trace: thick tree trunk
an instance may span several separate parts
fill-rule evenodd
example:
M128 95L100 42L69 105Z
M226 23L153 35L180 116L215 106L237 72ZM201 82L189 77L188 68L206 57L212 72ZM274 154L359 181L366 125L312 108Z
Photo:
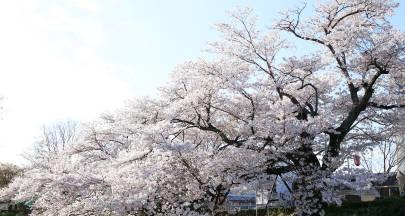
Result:
M323 201L322 192L325 188L323 182L324 172L321 168L320 162L314 153L312 149L311 144L312 139L307 139L302 145L300 149L299 148L297 152L292 158L296 167L297 178L293 186L293 195L296 215L303 216L320 216L325 214L326 203ZM303 132L302 137L307 138L311 137L307 134Z
M323 200L322 195L322 188L320 188L322 182L318 175L312 175L309 173L300 175L294 184L294 197L295 211L296 215L301 216L321 216L325 214L325 210L326 204Z

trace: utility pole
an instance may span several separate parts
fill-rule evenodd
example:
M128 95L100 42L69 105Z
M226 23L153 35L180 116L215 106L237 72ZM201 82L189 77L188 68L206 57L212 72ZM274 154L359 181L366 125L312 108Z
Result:
M256 216L258 216L258 210L257 206L258 208L257 203L257 199L258 201L257 195L257 191L258 189L255 190L255 195L256 199L254 200L256 200L255 204L256 204L255 208L256 206L255 210L256 208Z

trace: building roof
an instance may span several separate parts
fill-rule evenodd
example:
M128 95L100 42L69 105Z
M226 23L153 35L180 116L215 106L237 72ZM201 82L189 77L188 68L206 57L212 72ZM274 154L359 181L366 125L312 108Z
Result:
M247 195L240 195L230 194L232 195L228 195L227 199L230 201L250 201L255 202L256 200L256 196L254 195L249 194Z
M396 177L396 173L389 173L386 178L383 182L374 182L373 185L376 186L389 186L398 185L398 181ZM381 175L385 175L383 174L381 173Z

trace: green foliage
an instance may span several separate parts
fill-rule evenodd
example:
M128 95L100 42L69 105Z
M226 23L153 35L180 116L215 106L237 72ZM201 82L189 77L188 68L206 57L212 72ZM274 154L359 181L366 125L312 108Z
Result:
M25 214L21 213L0 213L0 216L22 216Z
M384 215L397 216L401 216L405 215L405 198L390 198L392 199L387 199L373 202L353 203L344 204L341 208L336 206L327 208L327 216L339 216L343 215L352 216L377 216Z
M326 209L326 216L379 216L383 215L396 216L405 216L405 198L392 198L373 202L347 203L341 206L331 206ZM293 209L271 209L267 215L265 209L259 209L257 216L288 216L293 215ZM256 216L256 210L239 211L235 216Z

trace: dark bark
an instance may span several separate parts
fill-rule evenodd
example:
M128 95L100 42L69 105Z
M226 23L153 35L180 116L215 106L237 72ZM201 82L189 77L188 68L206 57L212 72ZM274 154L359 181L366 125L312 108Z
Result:
M323 183L324 172L321 168L321 165L312 148L313 138L307 133L305 132L301 134L302 141L301 146L295 153L289 155L289 159L293 162L296 168L295 172L298 175L297 178L293 184L293 194L296 214L302 216L319 216L324 214L324 210L327 205L323 200L322 192L325 188L322 187Z

